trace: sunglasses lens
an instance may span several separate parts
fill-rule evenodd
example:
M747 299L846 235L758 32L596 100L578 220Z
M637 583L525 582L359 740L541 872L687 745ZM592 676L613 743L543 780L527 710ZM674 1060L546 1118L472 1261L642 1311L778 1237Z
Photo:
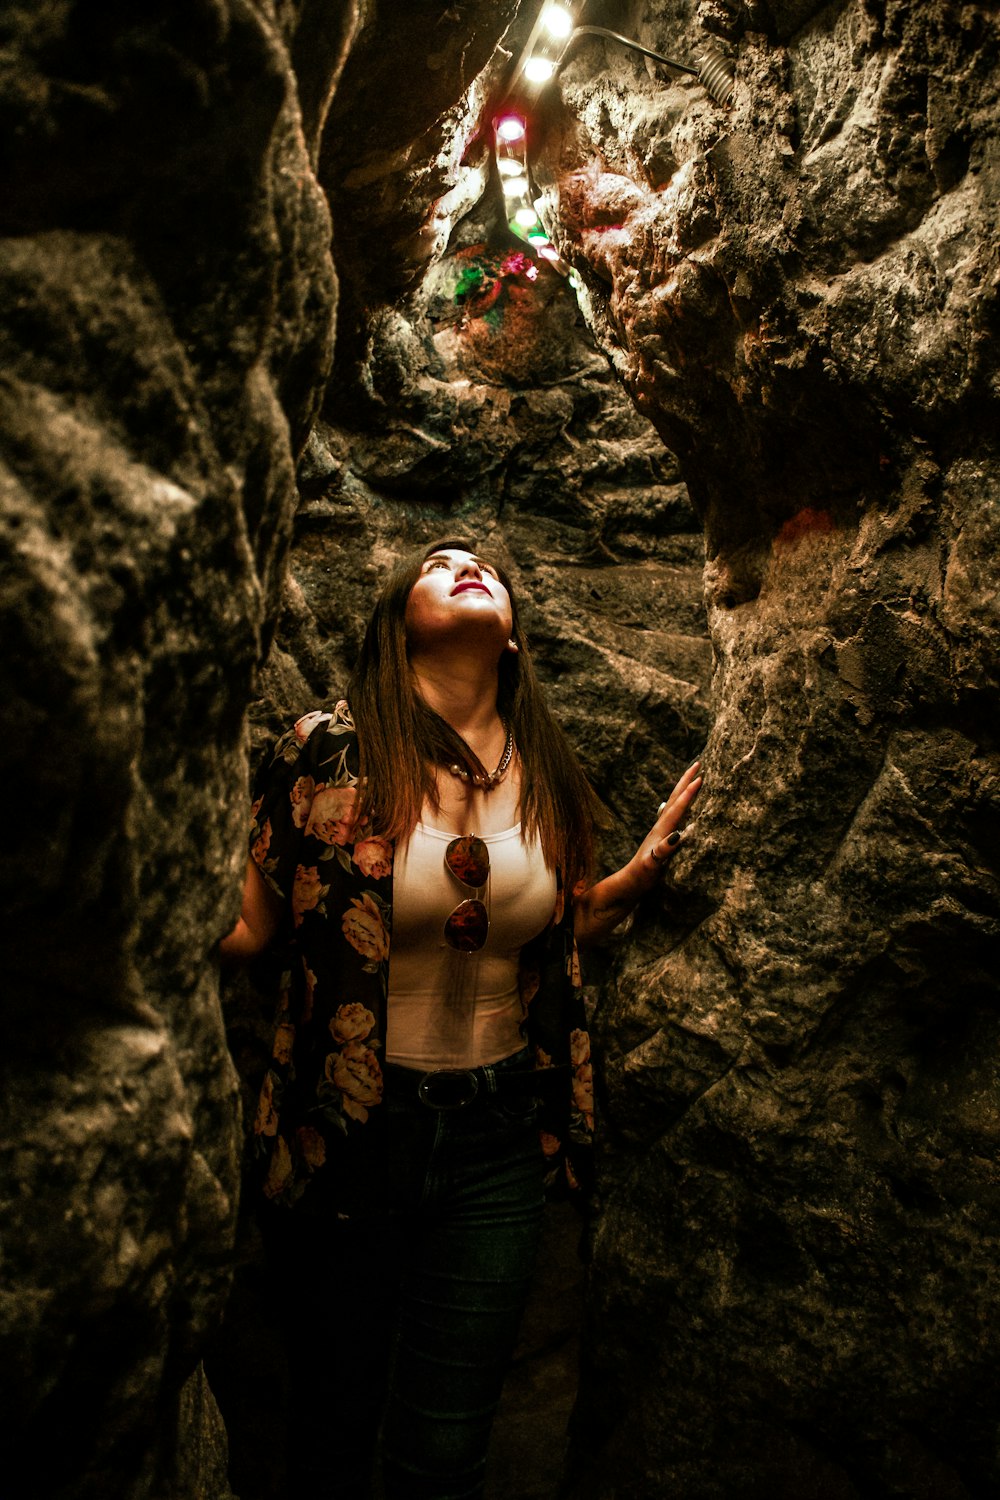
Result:
M487 910L483 902L476 899L469 899L460 903L449 916L444 927L445 940L457 951L470 953L479 951L485 944L489 929L489 920Z
M447 865L456 878L464 884L477 889L485 885L489 875L490 863L488 847L482 839L476 836L464 836L452 840L448 845L445 856Z

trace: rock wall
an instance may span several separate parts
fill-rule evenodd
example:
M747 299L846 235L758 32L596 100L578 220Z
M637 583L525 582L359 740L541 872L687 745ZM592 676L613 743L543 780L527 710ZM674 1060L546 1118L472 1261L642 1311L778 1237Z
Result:
M343 691L381 580L397 556L436 537L467 536L505 557L515 582L539 671L608 811L602 858L609 869L627 858L667 789L703 745L709 729L708 690L711 662L702 595L703 537L672 457L630 402L589 335L569 288L555 272L534 270L507 233L472 211L453 228L448 253L432 264L401 306L383 302L370 311L360 376L350 371L359 344L338 329L336 372L299 466L299 503L276 637L250 717L256 750L307 708L323 705ZM281 1355L261 1278L256 1229L249 1217L241 1226L236 1293L208 1369L230 1432L233 1486L243 1500L276 1500L282 1493ZM223 992L228 1036L243 1081L245 1116L251 1120L271 1048L276 978L266 961L232 978ZM452 116L459 138L478 130L478 104ZM341 261L343 306L354 264ZM518 1476L525 1496L538 1493L528 1472ZM566 1253L573 1257L578 1233L569 1226ZM595 986L607 963L596 962L589 976Z
M716 665L704 795L661 914L639 924L599 1013L604 1060L604 1202L595 1237L586 1366L576 1429L574 1496L605 1500L653 1496L988 1496L998 1486L997 1433L998 1025L997 526L997 18L992 6L845 3L631 7L632 36L682 59L706 26L737 61L733 109L717 107L692 80L672 84L596 41L580 47L561 75L562 103L539 165L561 246L586 278L594 325L633 397L677 454L707 535L706 597Z
M711 33L736 64L732 109L613 43L581 38L531 124L549 228L584 281L583 308L604 355L587 342L564 283L511 263L485 129L535 6L335 4L330 0L203 0L134 9L69 0L37 17L6 7L0 113L18 152L3 184L5 757L16 795L4 847L3 1338L6 1431L40 1463L28 1493L67 1497L223 1494L208 1391L193 1368L219 1317L231 1262L237 1170L237 1085L223 1045L214 948L239 900L249 696L262 692L251 739L340 688L379 578L399 551L443 532L470 531L510 553L544 676L610 812L605 860L624 858L670 780L703 744L707 786L666 888L638 914L600 998L601 1184L569 1488L574 1500L993 1495L997 1487L997 784L997 17L988 4L867 0L606 4L589 16L683 60ZM259 1058L266 1004L249 989L231 999L231 1040L248 1081ZM207 1443L178 1438L205 1410Z
M272 628L295 500L294 465L330 364L334 294L327 207L311 169L326 98L354 14L331 6L314 35L311 7L230 0L96 6L73 0L53 8L3 7L0 115L7 150L0 193L3 330L2 550L5 831L3 841L2 1252L0 1315L4 1493L56 1497L226 1493L209 1395L193 1370L227 1293L238 1180L238 1092L222 1029L214 946L238 912L247 765L245 713L257 660ZM307 119L291 84L290 55L305 46L311 57L314 96ZM208 1413L197 1449L185 1435L199 1413Z

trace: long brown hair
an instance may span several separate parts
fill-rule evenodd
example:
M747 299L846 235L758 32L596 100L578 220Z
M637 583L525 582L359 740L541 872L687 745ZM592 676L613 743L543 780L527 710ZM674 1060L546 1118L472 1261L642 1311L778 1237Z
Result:
M435 767L457 764L480 776L487 770L466 743L415 691L409 665L405 626L406 602L428 556L449 548L477 553L474 542L448 538L400 560L392 570L374 607L347 693L358 733L361 786L360 817L369 816L377 833L399 841L410 836L425 800L437 806ZM594 860L594 834L601 807L565 737L546 704L532 664L529 645L519 621L516 599L506 570L490 559L511 599L516 654L505 650L499 662L498 713L512 728L522 766L521 819L525 837L539 836L547 863L558 868L569 889L591 877Z

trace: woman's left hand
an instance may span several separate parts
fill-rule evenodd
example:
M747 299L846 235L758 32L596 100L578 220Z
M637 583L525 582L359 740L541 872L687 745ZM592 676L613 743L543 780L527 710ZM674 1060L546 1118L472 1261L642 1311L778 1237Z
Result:
M681 776L666 801L660 804L656 821L637 851L636 859L642 869L654 879L660 876L666 863L676 851L681 841L681 830L701 787L700 762L696 761Z
M624 920L644 894L653 888L662 875L664 867L681 842L681 830L702 785L699 762L695 762L680 778L667 800L661 804L654 825L626 865L587 890L576 893L575 916L575 936L581 946L599 942Z

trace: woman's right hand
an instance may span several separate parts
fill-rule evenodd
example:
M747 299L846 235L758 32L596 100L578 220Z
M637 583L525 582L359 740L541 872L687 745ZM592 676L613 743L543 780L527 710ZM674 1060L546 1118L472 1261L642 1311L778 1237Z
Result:
M247 960L262 952L272 939L280 922L282 907L278 896L271 890L253 859L248 857L240 916L231 932L222 939L219 945L220 956L227 961Z

